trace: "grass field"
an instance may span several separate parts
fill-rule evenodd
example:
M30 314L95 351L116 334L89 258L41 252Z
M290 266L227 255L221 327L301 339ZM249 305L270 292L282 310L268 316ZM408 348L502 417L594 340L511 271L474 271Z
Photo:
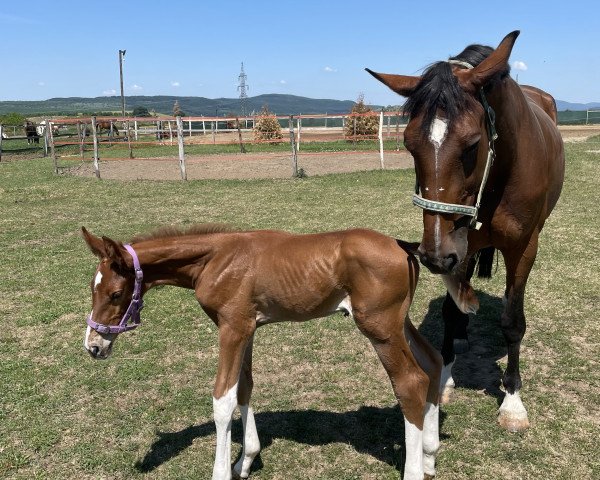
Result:
M89 284L97 264L78 233L83 224L93 233L123 239L165 224L187 225L202 222L227 222L243 228L278 228L301 233L361 226L370 227L404 239L420 240L421 213L409 205L415 177L412 171L380 171L285 180L158 182L121 182L52 175L51 160L18 158L0 166L0 478L97 479L203 479L211 476L215 439L211 395L217 356L216 329L198 307L191 291L166 287L148 292L142 327L119 338L109 361L94 362L82 349L85 320L91 305ZM438 479L599 479L600 395L600 265L597 252L599 243L600 137L567 146L567 175L562 197L543 234L526 301L528 328L522 350L523 397L532 426L524 434L509 434L494 424L501 393L498 388L501 369L505 366L503 340L498 328L504 272L501 261L492 281L477 282L482 308L470 325L472 350L456 360L457 389L451 404L443 407ZM368 341L359 334L352 321L340 315L303 324L276 324L257 331L254 350L255 387L253 401L263 451L253 466L252 479L399 479L403 461L403 422L387 378ZM423 270L411 313L412 320L438 347L440 342L440 307L445 292L440 279ZM234 455L239 452L241 425L237 417L233 427Z

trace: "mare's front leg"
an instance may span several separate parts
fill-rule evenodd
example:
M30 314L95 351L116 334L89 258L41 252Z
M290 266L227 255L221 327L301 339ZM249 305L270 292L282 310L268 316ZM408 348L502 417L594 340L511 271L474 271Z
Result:
M243 479L248 478L252 462L260 450L260 443L256 428L253 409L250 405L250 400L253 388L252 367L252 352L254 335L250 339L246 348L240 374L237 395L237 401L241 414L243 426L243 446L241 454L233 469L233 473L235 477Z
M507 269L506 274L507 283L506 292L506 303L501 319L501 325L508 351L508 358L507 367L502 380L506 395L499 410L498 421L500 425L510 431L522 431L529 427L527 412L520 398L520 391L522 384L519 367L520 345L526 329L526 323L524 311L524 297L526 283L537 253L538 243L538 232L535 232L524 250L518 251L503 252Z
M228 480L232 479L231 464L231 426L233 413L238 402L237 397L242 358L251 333L241 332L231 327L228 323L222 322L219 328L219 359L217 375L213 393L213 407L217 438L215 459L212 480Z

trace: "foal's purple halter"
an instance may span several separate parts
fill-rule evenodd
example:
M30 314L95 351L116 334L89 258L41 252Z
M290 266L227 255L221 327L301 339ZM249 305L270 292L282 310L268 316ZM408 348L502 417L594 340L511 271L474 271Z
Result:
M115 326L111 325L106 325L100 324L92 320L91 313L87 318L86 322L91 328L100 333L109 334L117 334L137 328L141 323L140 312L143 307L143 300L141 294L143 275L137 255L134 249L128 243L123 247L132 255L135 273L134 290L132 296L131 302L119 324ZM132 323L127 324L131 318Z

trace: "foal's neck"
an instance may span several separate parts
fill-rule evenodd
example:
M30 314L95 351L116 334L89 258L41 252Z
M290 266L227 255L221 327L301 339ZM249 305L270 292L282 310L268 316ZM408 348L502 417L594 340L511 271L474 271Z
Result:
M193 289L197 279L211 255L215 251L217 244L214 237L219 234L173 237L149 240L132 245L138 255L144 275L144 280L148 289L158 285L170 285Z

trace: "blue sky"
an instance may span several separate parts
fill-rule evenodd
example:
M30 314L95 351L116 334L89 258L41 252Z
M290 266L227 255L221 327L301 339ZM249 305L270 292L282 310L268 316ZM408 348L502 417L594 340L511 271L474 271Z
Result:
M30 100L75 96L89 97L119 94L118 49L127 49L124 63L125 93L129 95L176 95L212 97L238 97L237 85L241 62L245 64L249 97L272 92L319 98L354 100L362 93L367 102L384 105L401 103L402 99L367 74L364 68L391 73L417 74L430 63L459 53L468 44L479 43L495 47L507 32L522 30L511 56L512 73L520 82L539 86L563 101L584 102L600 101L600 2L594 1L422 1L356 0L334 1L184 1L95 1L28 0L24 2L0 2L0 100Z

